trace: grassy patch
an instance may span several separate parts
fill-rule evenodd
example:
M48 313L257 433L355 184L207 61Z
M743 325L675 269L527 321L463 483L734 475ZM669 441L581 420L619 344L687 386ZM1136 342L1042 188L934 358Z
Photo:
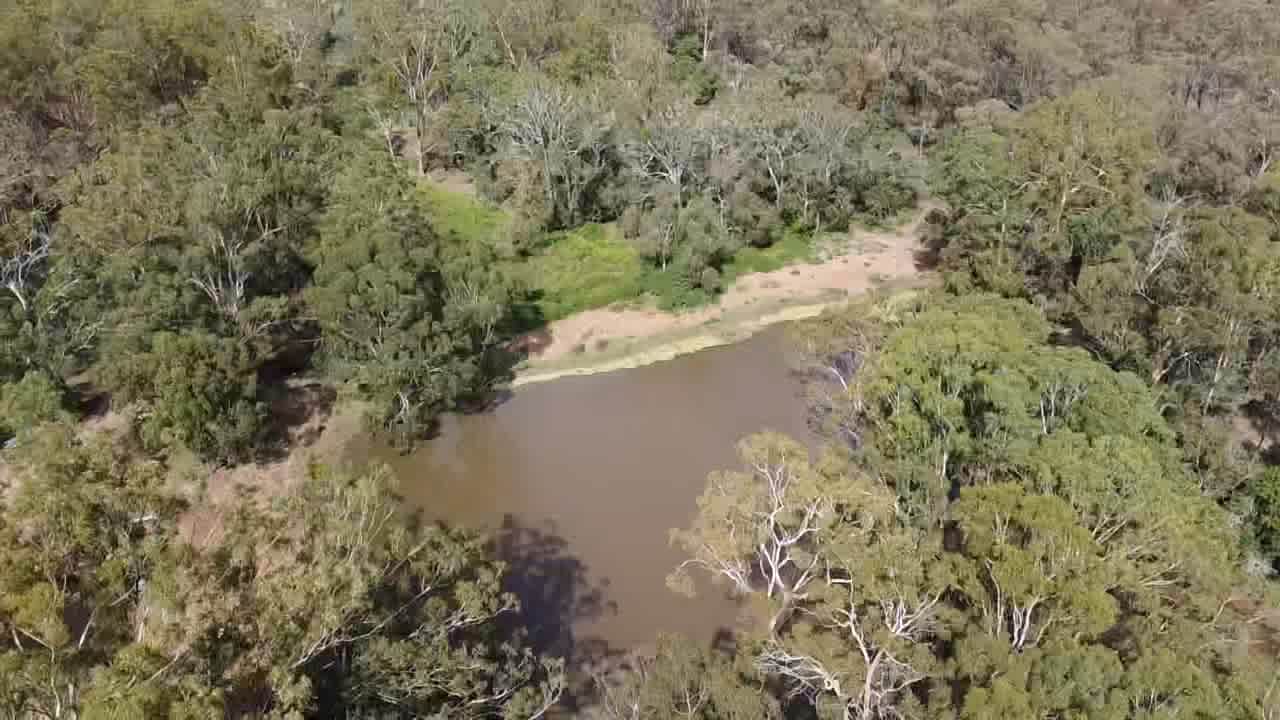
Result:
M646 270L641 280L644 292L654 297L660 310L675 311L697 307L712 301L715 297L700 287L694 287L688 278L671 270L664 271L651 267Z
M816 259L811 234L789 227L778 242L766 248L747 247L739 251L732 260L724 266L722 274L725 285L730 286L739 278L750 273L772 272L800 262L811 262Z
M591 224L549 237L546 249L529 260L526 269L527 284L532 292L545 320L549 322L579 312L637 298L642 292L641 278L645 269L641 259L633 247L624 241L612 225Z
M663 310L680 310L713 302L715 297L674 272L664 272L647 265L614 225L590 224L568 231L550 234L535 244L538 249L532 256L510 260L529 297L517 306L518 325L523 331L583 311L652 296ZM423 180L418 189L434 228L444 237L489 244L504 242L510 215L502 209ZM767 248L743 248L722 270L722 282L727 288L745 274L775 271L797 263L817 261L818 253L811 234L789 227L778 242Z
M509 220L509 215L501 209L490 206L474 198L442 188L429 181L422 181L419 185L419 192L425 206L434 229L444 237L450 237L469 242L494 243L503 232Z

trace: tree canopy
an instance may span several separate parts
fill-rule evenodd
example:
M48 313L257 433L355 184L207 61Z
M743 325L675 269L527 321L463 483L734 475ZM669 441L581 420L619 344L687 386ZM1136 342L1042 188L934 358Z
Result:
M713 302L754 258L815 258L853 227L890 227L913 209L928 209L921 262L937 262L939 291L877 299L805 327L797 339L818 448L766 432L741 441L742 470L711 475L690 524L671 536L688 560L670 578L678 590L706 571L768 612L728 650L663 637L655 652L596 678L597 712L612 718L1277 718L1280 708L1272 626L1280 552L1280 473L1275 466L1280 390L1280 15L1271 1L802 0L9 0L0 7L0 703L4 717L540 718L566 689L565 669L527 644L486 537L405 513L387 470L313 467L273 493L231 499L211 523L196 522L216 471L274 458L287 421L278 401L300 379L367 409L368 427L407 444L427 438L442 413L484 408L510 377L531 332L568 313L643 298L666 310Z

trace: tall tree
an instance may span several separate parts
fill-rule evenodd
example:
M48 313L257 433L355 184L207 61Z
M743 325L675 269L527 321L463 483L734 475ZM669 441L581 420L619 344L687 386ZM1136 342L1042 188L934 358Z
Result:
M419 173L425 173L432 149L431 134L438 113L448 99L450 75L456 63L463 61L476 42L480 30L478 18L468 11L468 5L452 0L375 0L354 5L355 36L360 50L396 88L413 112L418 145L417 162Z
M494 268L474 263L473 249L448 247L431 229L412 183L382 152L369 150L356 156L338 179L332 200L324 218L314 285L307 292L307 301L321 327L326 354L337 377L350 383L375 404L370 417L379 426L415 438L439 412L484 391L493 380L491 358L497 350L497 328L507 311L502 279L488 274Z

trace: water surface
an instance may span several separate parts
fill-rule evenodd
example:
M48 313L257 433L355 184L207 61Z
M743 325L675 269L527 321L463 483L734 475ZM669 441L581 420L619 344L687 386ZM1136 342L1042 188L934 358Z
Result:
M798 384L788 368L782 328L773 328L737 345L715 348L651 366L586 377L574 377L523 387L490 412L446 418L438 436L407 457L377 447L367 452L393 466L406 498L434 518L496 530L498 552L511 566L509 586L520 598L535 647L562 655L578 666L612 653L647 645L661 632L677 632L707 644L733 627L739 612L723 592L703 582L694 600L674 593L665 586L665 577L685 558L667 542L671 528L688 526L709 471L738 467L734 444L747 434L770 428L802 438L806 431Z

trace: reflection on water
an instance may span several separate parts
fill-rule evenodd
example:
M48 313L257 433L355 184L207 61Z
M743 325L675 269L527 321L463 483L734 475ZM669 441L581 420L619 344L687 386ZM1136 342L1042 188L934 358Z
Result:
M527 386L488 413L446 418L438 436L412 455L402 456L381 448L363 451L393 466L406 497L432 517L493 529L499 554L510 564L509 588L522 599L523 619L537 648L564 656L579 669L618 651L646 645L661 632L678 632L709 644L735 623L737 608L721 592L704 583L697 598L685 598L666 589L665 578L684 557L667 543L670 528L687 526L696 510L695 501L710 471L738 466L733 445L743 436L766 428L801 436L806 432L799 386L787 368L782 330L776 328L738 345L713 349L649 367Z

